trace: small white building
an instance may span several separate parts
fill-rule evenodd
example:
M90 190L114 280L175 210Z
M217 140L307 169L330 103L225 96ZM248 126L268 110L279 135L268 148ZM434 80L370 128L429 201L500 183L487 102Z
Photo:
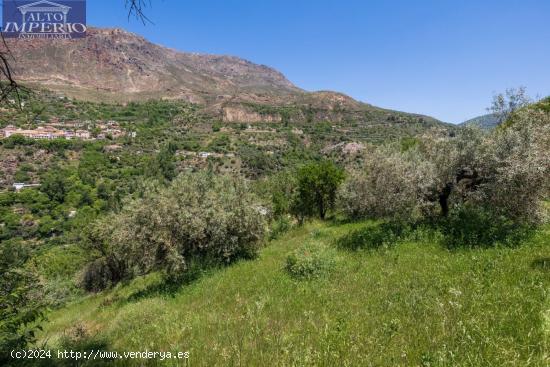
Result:
M85 130L76 130L75 135L76 137L84 139L89 139L90 137L91 136L89 131Z
M41 185L39 184L32 184L18 183L14 183L13 186L15 190L16 191L18 192L24 188L38 187Z

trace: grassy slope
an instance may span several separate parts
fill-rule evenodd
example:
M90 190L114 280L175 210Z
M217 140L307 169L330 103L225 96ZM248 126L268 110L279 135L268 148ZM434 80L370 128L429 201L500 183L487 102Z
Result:
M289 233L264 249L259 259L240 263L204 276L196 282L173 291L159 290L157 276L142 278L108 292L90 297L52 313L41 337L53 346L58 346L62 336L78 325L106 348L121 351L147 350L190 351L190 366L236 365L251 366L286 365L344 366L348 365L377 366L451 365L456 366L544 366L549 362L548 347L550 328L550 275L548 265L550 254L550 228L529 242L515 249L462 250L451 252L431 243L402 243L390 249L354 252L340 251L335 269L327 278L311 281L294 281L282 270L287 252L308 240L330 244L336 238L363 224L332 225L313 223Z

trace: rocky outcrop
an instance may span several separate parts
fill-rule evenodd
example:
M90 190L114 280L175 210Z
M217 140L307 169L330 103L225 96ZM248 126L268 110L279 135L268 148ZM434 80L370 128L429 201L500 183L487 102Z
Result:
M244 123L267 122L281 122L281 118L279 115L263 114L257 113L259 112L250 111L244 108L234 107L223 107L223 122L240 122Z

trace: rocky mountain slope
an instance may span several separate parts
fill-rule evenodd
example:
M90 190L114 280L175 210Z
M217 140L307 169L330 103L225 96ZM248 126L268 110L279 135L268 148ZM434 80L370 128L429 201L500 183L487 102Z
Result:
M178 99L204 105L206 112L228 122L277 122L293 120L312 120L339 121L350 118L381 123L408 122L422 122L439 123L430 117L395 112L378 108L356 101L345 95L333 92L307 92L295 86L279 72L267 66L257 64L232 56L220 56L181 52L154 44L140 36L120 29L89 28L87 37L75 40L27 40L11 39L7 40L15 60L15 75L20 81L52 90L83 100L106 102L122 102L155 98Z
M118 29L103 29L91 28L86 38L75 40L9 40L8 44L17 61L16 76L25 81L38 83L51 89L62 90L91 97L95 94L98 99L123 93L128 98L166 97L181 98L196 102L202 102L209 97L241 94L286 94L300 91L280 73L266 66L258 65L235 57L225 56L203 55L179 52L150 43L140 36Z

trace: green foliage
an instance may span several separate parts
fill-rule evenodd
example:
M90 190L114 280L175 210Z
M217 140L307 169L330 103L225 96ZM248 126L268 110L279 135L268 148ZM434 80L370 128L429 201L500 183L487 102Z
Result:
M405 137L400 140L401 152L405 152L415 147L419 144L419 140L415 138L409 137Z
M275 218L280 218L290 214L290 210L296 186L296 179L293 171L282 171L270 176L264 180L260 181L260 185L262 186L260 195L266 199L266 201L270 201L272 213Z
M14 177L14 181L26 183L30 181L30 177L27 171L25 171L20 169L15 173Z
M292 278L299 279L315 279L326 275L335 267L336 261L336 252L327 247L314 243L309 243L299 247L287 256L286 261L285 269Z
M176 177L175 154L177 150L177 145L171 141L161 149L156 158L151 168L153 176L158 176L162 179L167 181L171 181Z
M24 348L29 343L35 340L35 333L41 326L37 323L42 319L44 305L40 298L40 288L38 280L34 274L23 267L29 255L28 251L17 238L0 243L0 363L6 363L11 359L9 354L10 350Z
M230 151L231 147L231 141L230 137L226 134L220 134L222 135L217 135L211 142L208 147L208 149L214 152L220 153L224 153Z
M25 138L24 136L15 134L7 138L1 140L2 146L8 149L12 149L16 147L17 146L26 146L33 145L35 141L31 139Z
M535 104L534 108L539 109L545 112L546 113L550 113L550 97L547 97Z
M308 217L317 216L324 219L328 210L334 207L336 197L337 189L344 179L344 172L330 161L322 161L318 163L311 163L299 169L297 173L297 185L296 194L290 211L301 220Z
M405 226L403 223L389 222L383 222L353 231L341 238L337 239L336 244L339 247L350 250L369 249L377 249L381 247L395 244L405 232Z
M248 144L243 144L239 147L238 152L246 169L247 176L254 178L263 177L275 171L280 167L280 163L276 157L269 155L264 151L255 146Z
M99 149L94 149L94 147L90 147L90 149L86 149L83 153L81 158L80 158L77 172L81 180L86 184L90 185L94 185L101 175L106 169L110 167L110 164L106 156Z
M382 146L364 154L361 170L352 171L339 192L339 205L347 216L354 219L367 218L406 222L413 222L420 219L431 204L429 198L435 179L431 164L422 157L418 150L411 146L403 152L402 147Z
M41 185L40 190L48 196L50 200L55 202L60 203L64 202L67 192L67 188L68 184L66 176L59 168L53 168L50 172L43 176Z
M140 349L146 339L149 350L160 350L171 342L191 351L199 365L213 366L242 363L247 366L266 366L276 359L283 365L316 366L364 366L366 357L376 366L420 366L424 363L446 366L545 366L547 358L548 260L548 226L535 237L517 247L480 248L452 251L431 241L403 242L382 251L337 251L339 257L327 278L310 281L294 281L283 268L289 253L312 240L312 232L318 232L315 242L326 247L344 235L372 224L368 222L338 224L313 221L295 229L263 249L257 260L240 262L220 271L214 271L190 285L169 287L159 274L152 274L121 284L115 288L67 305L51 313L39 343L47 340L51 349L79 346L64 343L63 337L77 335L81 346L102 339L101 349L127 350ZM121 365L139 365L140 361L123 361ZM163 365L164 362L150 360L150 365ZM219 353L222 345L226 353Z
M73 245L71 246L54 246L45 251L42 252L33 257L32 261L34 265L40 272L43 276L49 279L62 278L70 278L82 269L87 256L80 246Z
M219 122L217 122L212 124L212 131L215 132L219 132L221 130L222 126L223 125Z
M190 265L197 260L219 264L227 264L242 258L254 257L263 239L266 225L265 219L254 195L250 193L246 184L238 179L201 173L180 175L168 188L147 187L143 198L130 203L119 213L111 215L98 221L89 232L87 247L100 257L88 266L84 276L84 285L91 290L104 287L121 279L162 269L171 279L181 277L190 269Z
M282 235L291 229L292 225L288 218L285 216L280 216L272 223L271 228L269 235L269 237L271 240L279 238Z
M81 279L80 280L80 284L86 291L93 292L98 292L114 285L125 278L127 270L122 261L123 260L117 261L114 253L108 253L106 257L100 257L87 264L85 268Z
M61 338L59 342L61 350L72 351L81 355L87 355L92 351L103 351L108 349L108 344L105 339L96 335L89 327L82 323L77 323L70 328L69 328ZM63 367L66 366L68 367L74 365L71 363L75 360L67 359L57 359L54 354L53 359L55 362L55 366ZM102 360L97 360L92 364L95 366L107 366L112 365L115 361L111 358L106 358Z
M497 214L493 211L470 205L463 205L452 210L448 217L443 220L441 224L444 235L444 242L447 247L452 248L457 248L464 247L468 248L481 247L488 247L497 244L512 246L517 245L523 241L533 233L533 227L519 223Z

